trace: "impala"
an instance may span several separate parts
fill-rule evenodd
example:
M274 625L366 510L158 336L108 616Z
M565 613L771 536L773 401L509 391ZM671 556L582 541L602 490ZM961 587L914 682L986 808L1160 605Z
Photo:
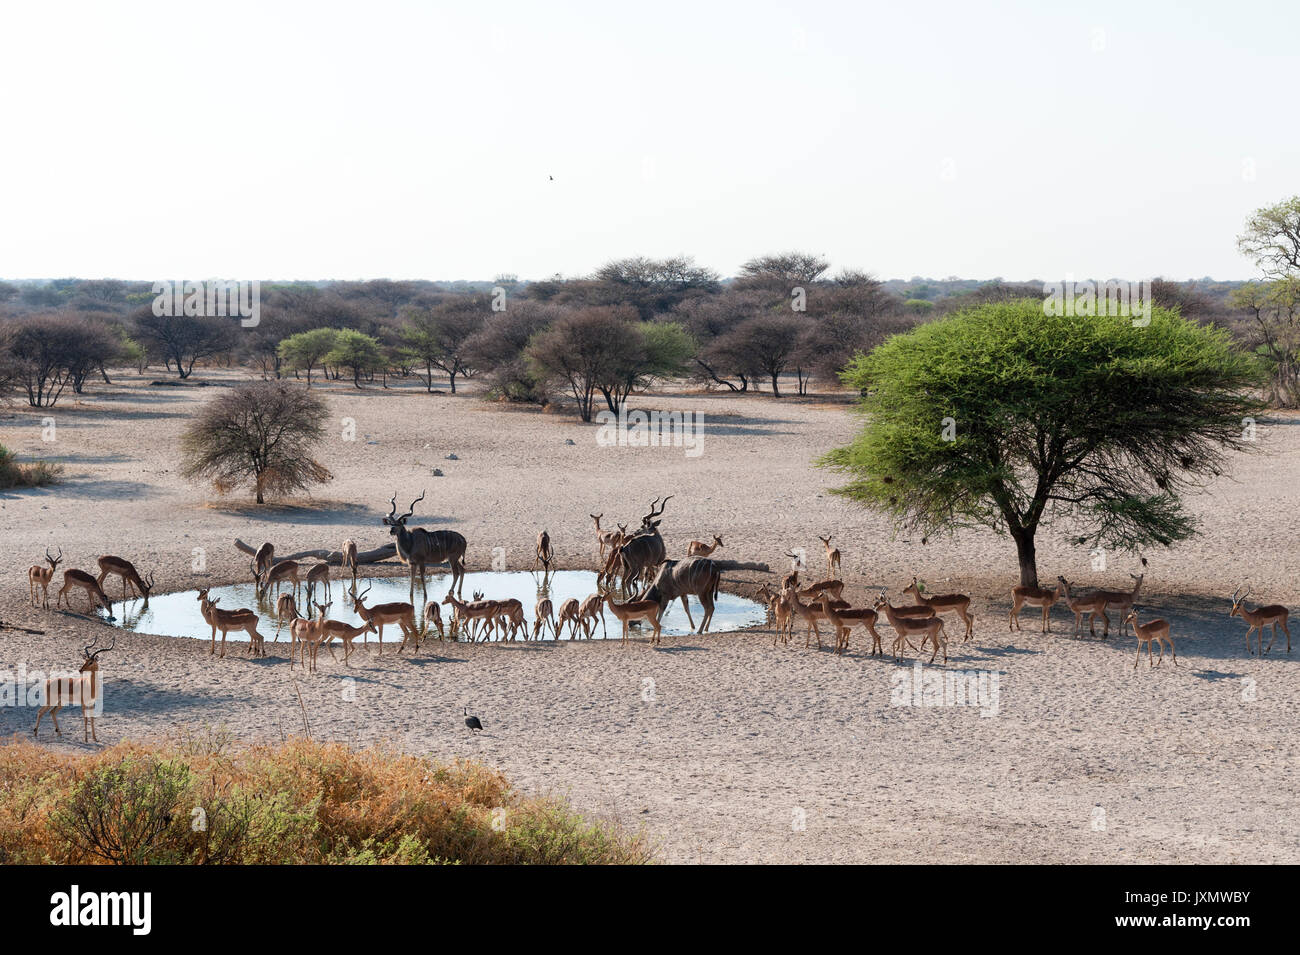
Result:
M66 599L71 610L71 598L67 595L69 590L76 589L81 589L87 596L89 604L88 612L92 613L97 605L103 607L108 613L108 619L113 619L110 600L100 586L96 578L85 572L77 569L67 569L64 573L64 583L58 593L56 601L56 608Z
M1095 636L1095 617L1099 613L1104 617L1104 627L1103 640L1108 635L1109 618L1106 612L1108 601L1101 591L1076 595L1071 594L1069 584L1063 576L1057 577L1068 607L1075 614L1076 622L1075 636L1080 634L1083 614L1089 614L1090 635Z
M440 604L436 601L428 601L425 606L424 610L423 627L423 632L427 635L431 623L435 626L438 632L440 641L444 640L445 633L441 617Z
M273 565L262 576L263 581L259 588L259 597L271 591L273 584L277 595L281 586L287 581L292 581L294 588L293 592L295 597L298 596L302 582L301 575L302 566L295 560L285 560Z
M533 570L535 571L539 561L542 565L544 572L548 572L553 558L553 551L548 530L543 530L538 534L535 549L535 558Z
M590 638L594 633L595 623L598 618L602 628L602 635L607 638L603 609L607 598L600 593L590 595L581 602L578 618L584 632ZM590 630L588 626L588 620L590 620Z
M625 524L618 524L618 530L612 531L605 531L601 529L600 523L603 513L598 515L589 515L594 521L596 534L599 546L599 555L602 559L605 557L607 548L611 548L622 542L626 528Z
M723 546L723 542L720 536L714 535L712 544L697 540L693 540L689 542L687 550L687 556L695 556L708 557L718 548Z
M97 583L102 587L105 580L110 575L119 576L122 580L123 601L127 596L127 586L130 585L133 591L143 598L146 605L155 580L151 574L147 581L143 580L132 563L124 558L111 555L103 555L98 558L97 563L100 569L100 573L97 578Z
M467 603L458 598L450 590L440 603L451 605L454 611L452 625L453 633L475 623L480 620L485 621L489 629L495 629L495 620L498 610L498 602L477 599ZM470 629L469 634L470 642L474 641L474 631Z
M622 646L626 648L629 632L629 626L632 621L644 620L653 626L652 645L660 643L660 621L661 607L658 601L646 599L640 600L630 600L622 604L617 603L612 598L608 600L608 608L622 623Z
M850 633L854 626L861 626L868 630L873 639L871 656L879 652L883 655L881 647L881 637L875 627L878 617L877 611L869 608L836 608L836 601L832 600L828 594L823 594L820 601L821 613L837 630L837 643L835 652L840 655L848 648Z
M295 620L299 615L293 594L284 593L277 598L275 614L277 621L275 640L277 642L284 619Z
M371 588L368 584L364 590L353 598L354 608L363 621L375 625L379 647L379 655L382 656L382 641L383 629L385 625L394 623L398 625L403 635L399 654L410 638L414 640L417 652L419 645L419 634L414 622L414 606L409 602L392 602L369 607L365 607L364 598Z
M365 622L359 626L355 626L332 620L326 620L324 624L325 633L322 643L330 653L332 659L336 659L331 645L334 638L338 638L343 641L345 666L350 666L349 659L353 649L352 643L355 637L364 633L377 632L373 623Z
M970 612L971 599L969 595L959 593L938 595L929 595L924 592L924 587L914 575L910 585L903 590L903 594L910 594L921 604L928 606L934 610L936 614L954 613L964 622L966 629L963 643L973 635L973 616Z
M290 660L292 670L295 659L295 651L300 647L303 663L311 673L316 669L317 650L321 642L326 639L326 631L325 627L327 606L312 602L317 610L317 616L313 618L296 617L290 624L291 639Z
M932 641L935 648L930 661L932 664L942 643L945 665L947 661L946 649L947 641L943 621L936 615L925 618L899 616L896 608L891 606L886 595L881 592L874 606L878 612L883 609L890 624L897 634L893 649L896 661L900 659L903 645L910 645L907 636L923 634L919 649L923 648L927 640Z
M1127 614L1127 620L1132 623L1134 632L1138 643L1138 649L1134 668L1136 669L1140 660L1142 645L1146 644L1149 666L1151 665L1151 642L1156 641L1160 651L1159 658L1155 665L1158 666L1163 661L1163 647L1167 642L1173 655L1174 666L1178 666L1173 642L1170 636L1170 623L1162 618L1152 620L1145 624L1139 624L1135 610Z
M556 640L559 641L565 622L571 623L571 639L575 639L572 635L580 626L579 622L580 604L576 598L568 598L561 605L559 609L555 635Z
M828 535L824 537L818 535L818 539L822 541L826 554L828 570L828 576L835 576L840 573L841 557L840 551L836 548L832 548L831 543L832 537Z
M37 737L42 716L49 711L57 734L62 735L57 720L57 712L65 706L80 705L83 719L83 735L86 741L92 740L98 742L95 730L95 711L98 706L101 687L98 672L98 657L101 653L115 649L116 633L110 647L95 649L95 642L83 649L84 661L77 676L54 677L46 680L44 687L44 705L39 709L33 735Z
M49 556L48 546L45 550L45 560L49 566L33 565L28 570L29 586L29 593L32 605L36 604L35 590L38 585L43 590L43 606L48 609L48 588L57 567L62 558L62 552L60 547L58 556L54 557Z
M223 610L217 607L218 600L209 600L209 588L204 588L197 593L202 615L212 628L210 655L216 654L216 631L221 630L221 649L220 658L224 658L227 635L230 630L246 632L250 638L249 652L261 656L265 656L264 641L257 629L258 617L253 611L245 608L234 610Z
M549 622L553 636L558 639L556 632L556 624L553 613L553 604L549 598L544 597L537 600L535 607L535 618L531 637L535 640L540 639L539 634L544 635L545 631L545 625Z
M358 571L358 550L356 542L349 538L344 541L341 550L341 564L343 569L350 572L352 580L351 594L355 594Z
M1055 589L1046 589L1034 586L1016 585L1011 592L1013 603L1008 616L1009 631L1013 629L1020 630L1020 612L1023 606L1042 607L1042 633L1050 633L1050 612L1052 607L1061 597L1061 587L1059 583Z
M1272 605L1260 606L1253 610L1246 609L1244 602L1250 594L1250 590L1238 597L1239 589L1231 597L1232 603L1231 616L1239 616L1249 624L1246 636L1248 654L1252 653L1250 641L1251 631L1258 630L1257 647L1262 647L1262 637L1263 627L1271 624L1273 632L1268 648L1261 650L1260 655L1267 654L1276 638L1277 626L1281 626L1287 637L1287 652L1290 653L1290 637L1288 625L1289 610L1281 605Z
M1107 607L1118 611L1121 621L1121 637L1128 622L1128 614L1132 609L1143 582L1144 575L1129 575L1136 583L1131 591L1121 591L1098 589L1097 594L1105 598L1107 603Z
M330 594L330 566L327 562L321 561L312 566L308 571L306 577L306 586L309 602L314 602L315 585L322 584L328 606Z

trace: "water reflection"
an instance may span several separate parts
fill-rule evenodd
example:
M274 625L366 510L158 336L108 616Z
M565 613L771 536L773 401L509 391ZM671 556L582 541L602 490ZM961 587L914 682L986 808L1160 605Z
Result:
M596 573L587 571L554 571L547 575L518 571L467 573L463 590L467 600L477 590L490 599L518 599L523 605L531 635L536 600L548 595L557 610L570 597L580 600L596 592ZM151 596L147 605L136 599L112 604L117 625L133 632L210 639L211 628L201 615L196 590ZM258 602L252 582L210 588L210 598L219 599L221 610L254 609L261 618L258 629L267 640L274 639L276 628L274 591ZM726 592L718 592L710 632L734 630L762 624L766 615L761 604ZM388 602L406 602L409 598L409 579L405 577L359 578L358 589L371 588L364 598L367 606ZM356 625L361 623L349 597L350 581L334 579L327 598L318 587L314 598L320 603L329 602L329 618ZM425 601L441 601L451 580L446 574L427 578L427 596L416 587L416 620L423 629ZM663 615L662 632L666 635L680 635L692 632L679 600L674 602ZM607 638L620 639L621 623L606 609ZM400 634L393 625L385 628L386 641L400 641ZM247 633L231 631L229 642L248 642ZM697 599L692 598L691 612L697 624L702 613ZM300 591L298 607L305 614L306 591ZM444 627L453 608L441 605ZM283 625L281 639L287 639L287 621ZM598 625L593 639L603 639ZM292 592L292 585L286 585L280 592Z

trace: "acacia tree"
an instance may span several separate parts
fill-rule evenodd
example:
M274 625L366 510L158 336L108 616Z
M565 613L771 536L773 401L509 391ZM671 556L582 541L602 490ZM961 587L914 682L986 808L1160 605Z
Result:
M476 297L463 296L459 299L441 304L430 310L414 310L408 313L401 329L403 342L425 368L426 391L433 392L433 369L437 368L448 374L450 391L455 395L457 376L470 376L472 368L467 359L466 344L482 326L485 316L490 314L486 301Z
M533 337L524 353L535 378L566 389L575 399L581 421L591 421L594 399L601 385L620 375L627 366L629 358L642 355L643 343L628 315L631 311L600 307L589 307L564 315Z
M137 311L135 318L137 340L153 353L160 354L168 365L174 364L180 378L185 379L190 376L197 361L219 355L230 350L235 344L237 325L231 319L182 316L156 316L150 307Z
M898 526L928 534L965 526L985 526L1010 535L1016 543L1022 585L1037 586L1036 535L1040 526L1058 520L1070 520L1077 541L1128 550L1154 544L1168 546L1195 533L1195 522L1183 509L1179 494L1225 472L1228 452L1250 448L1243 420L1262 406L1249 390L1258 384L1257 364L1234 349L1227 334L1156 306L1147 327L1135 327L1127 317L1046 316L1040 299L977 306L895 337L852 361L841 377L863 393L868 425L851 445L830 451L819 463L853 476L838 493L891 515Z
M360 379L361 375L371 373L385 366L385 360L378 341L371 336L349 329L335 331L334 346L322 360L327 364L351 371L355 387L361 388Z
M324 402L307 388L280 381L258 381L241 384L206 405L182 435L183 472L188 478L211 480L222 495L251 479L260 505L266 493L281 494L331 480L331 472L311 457L311 448L323 438L327 409Z
M320 366L328 355L334 350L338 333L336 329L320 328L294 334L280 341L277 349L279 358L293 371L305 370L307 386L311 386L311 375L313 368Z

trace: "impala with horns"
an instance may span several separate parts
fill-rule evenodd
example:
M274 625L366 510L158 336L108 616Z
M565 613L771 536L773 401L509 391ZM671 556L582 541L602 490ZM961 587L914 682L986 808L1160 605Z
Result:
M458 532L447 530L429 531L423 528L407 529L406 520L412 516L415 505L422 501L426 495L424 491L413 501L405 514L396 517L396 493L390 500L390 513L381 521L390 528L390 533L395 539L399 558L410 567L410 591L413 598L417 572L423 589L428 566L448 562L452 574L451 589L459 595L463 593L463 580L465 572L464 558L467 547L466 539Z
M364 600L372 587L368 584L366 588L353 598L354 609L364 622L375 624L379 650L379 655L382 656L382 639L383 629L386 624L396 623L402 633L402 641L398 651L400 655L409 640L413 642L417 651L419 647L420 633L415 624L414 605L406 602L393 602L366 607Z
M637 580L647 579L654 570L666 557L665 543L658 529L669 495L660 502L659 498L654 499L649 513L642 518L641 528L623 541L619 553L623 590L628 590Z
M33 565L28 570L29 584L29 593L32 605L36 604L35 590L38 585L43 590L43 607L48 608L48 588L56 569L62 558L62 552L60 547L58 556L53 557L48 554L48 546L45 550L45 560L49 566Z
M1244 602L1251 593L1250 589L1239 596L1240 586L1232 596L1232 608L1229 616L1239 616L1249 624L1246 636L1248 654L1255 653L1251 649L1250 635L1252 631L1258 631L1257 648L1262 647L1262 635L1264 626L1272 625L1272 637L1268 647L1259 651L1261 656L1270 651L1277 634L1277 626L1281 626L1287 637L1287 652L1290 653L1290 637L1288 625L1289 609L1281 605L1262 605L1253 610L1246 609Z
M96 580L102 588L105 579L111 575L120 577L122 581L123 601L127 596L128 583L134 592L143 598L146 605L154 583L154 578L151 572L146 581L141 577L132 563L124 558L111 555L103 555L96 560L101 571Z
M115 649L116 633L109 647L96 649L96 642L83 648L84 661L76 676L53 677L45 681L43 704L39 710L33 735L37 737L42 716L49 711L57 734L62 735L57 720L57 713L62 707L80 705L82 711L84 740L98 742L95 730L96 711L100 708L101 685L98 672L98 658L100 654Z

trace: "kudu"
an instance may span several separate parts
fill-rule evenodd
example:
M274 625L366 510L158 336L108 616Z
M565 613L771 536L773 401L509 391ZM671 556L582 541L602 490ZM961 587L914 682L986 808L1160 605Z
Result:
M693 631L695 626L690 610L688 598L692 594L698 597L704 610L698 633L707 633L714 611L714 604L724 563L711 558L699 557L689 557L681 560L666 560L661 563L651 584L640 598L658 601L661 610L675 599L680 598Z
M84 661L77 676L53 677L45 681L44 694L44 704L38 711L38 717L33 732L34 738L38 733L41 720L45 713L50 713L57 734L62 735L57 720L57 711L65 706L80 705L83 719L83 734L86 740L98 741L95 731L95 712L98 707L101 688L98 672L98 657L101 653L115 649L116 633L109 647L95 649L95 642L83 649Z
M35 590L38 585L43 590L43 607L48 608L48 587L56 570L58 565L62 559L62 551L59 547L59 553L55 558L48 554L48 546L45 550L45 560L49 566L33 565L28 570L29 584L29 593L32 605L36 604Z
M652 503L650 512L642 518L641 527L632 535L624 539L619 552L623 590L628 591L636 581L649 577L651 573L666 557L665 543L658 529L666 503L673 495L669 495L661 502L657 497Z
M448 562L452 575L451 590L462 595L465 570L464 558L467 547L466 539L458 532L447 530L429 531L423 528L407 529L406 522L413 513L413 508L426 497L424 491L412 503L405 514L396 517L396 493L390 500L390 512L381 522L390 527L390 533L395 539L399 558L410 567L410 592L413 600L417 572L423 589L428 566Z

